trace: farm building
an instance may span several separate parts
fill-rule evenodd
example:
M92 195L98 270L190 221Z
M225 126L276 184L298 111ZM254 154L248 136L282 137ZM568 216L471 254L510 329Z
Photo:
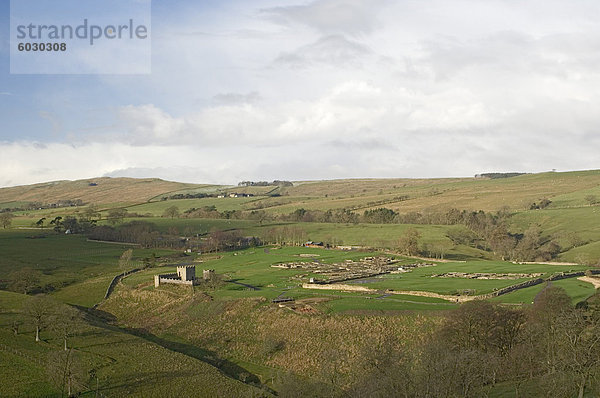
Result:
M307 247L321 248L325 246L324 245L323 242L318 242L308 241L302 246Z

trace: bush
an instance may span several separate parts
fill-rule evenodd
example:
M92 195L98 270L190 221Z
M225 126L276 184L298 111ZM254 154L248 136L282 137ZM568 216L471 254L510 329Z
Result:
M283 340L279 340L271 337L267 337L263 344L263 354L268 357L269 357L278 352L283 350L285 347L285 343Z

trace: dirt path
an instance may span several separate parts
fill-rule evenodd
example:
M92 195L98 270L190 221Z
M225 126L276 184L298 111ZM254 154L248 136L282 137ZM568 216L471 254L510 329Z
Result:
M582 281L585 282L591 283L596 289L600 288L600 278L591 277L585 276L577 278L577 279Z
M575 266L582 265L577 263L571 262L520 262L512 261L513 264L528 265L539 265L537 264L544 265L555 265L566 266L571 265Z
M482 298L482 296L467 296L445 295L432 292L422 291L397 291L385 290L383 294L398 295L406 295L426 297L437 298L452 302L464 302ZM302 287L308 289L334 290L345 291L349 291L369 293L381 293L381 290L374 289L362 286L358 286L341 284L303 284Z
M87 239L88 242L92 242L109 244L113 244L117 245L128 246L141 247L141 244L124 242L107 241L91 239Z
M384 250L383 252L387 254L415 259L432 262L445 263L466 263L466 261L462 260L440 259L433 258L427 257L415 256L411 256L388 250Z

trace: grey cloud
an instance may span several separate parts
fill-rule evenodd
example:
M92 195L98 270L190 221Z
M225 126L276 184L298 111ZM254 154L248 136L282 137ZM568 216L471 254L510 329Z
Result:
M250 104L258 102L262 99L259 93L255 91L246 94L234 93L223 93L213 96L213 102L218 105L231 105L246 104L246 103Z
M504 31L467 40L450 37L438 37L423 41L422 47L426 55L417 62L426 63L432 67L438 79L447 79L465 71L469 72L476 68L486 68L497 76L509 74L519 77L525 77L545 75L564 79L576 71L596 72L596 67L600 59L600 40L583 34L560 34L538 37L526 33L514 31Z
M275 22L288 26L294 24L301 24L317 30L322 33L330 34L343 33L355 35L370 33L379 25L377 15L381 10L382 6L389 2L385 0L317 0L309 4L261 9L261 12Z
M295 68L301 68L313 65L326 64L341 68L348 67L356 67L361 65L364 58L372 54L372 52L370 48L358 42L350 40L340 35L331 35L322 37L315 42L301 47L292 52L286 52L279 55L274 62L275 65L284 66Z
M325 144L335 148L358 149L369 151L375 150L380 151L395 151L399 148L394 144L387 140L382 138L378 139L362 139L359 137L349 137L346 139L340 139L331 141Z

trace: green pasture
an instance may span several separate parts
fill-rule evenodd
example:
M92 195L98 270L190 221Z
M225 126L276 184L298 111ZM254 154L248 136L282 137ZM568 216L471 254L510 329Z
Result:
M145 203L126 207L128 211L143 214L151 214L155 216L162 216L165 210L170 207L175 206L179 209L180 213L192 208L200 209L207 206L215 206L218 211L222 212L228 210L241 210L243 205L249 202L256 201L257 197L221 198L211 198L188 199L168 200Z
M41 272L40 285L53 288L52 294L63 302L90 307L101 301L112 278L123 270L118 267L120 254L133 246L87 241L83 236L58 234L48 231L11 229L0 232L0 249L3 254L0 269L6 276L21 268L30 268ZM302 273L304 280L311 276L319 276L300 269L290 270L270 267L278 262L309 261L315 258L323 262L340 262L346 259L357 259L378 253L354 251L349 252L301 247L283 247L279 248L255 248L234 252L218 253L218 260L214 254L199 256L198 275L203 268L212 269L237 283L227 283L213 293L217 298L230 299L248 297L265 297L271 300L287 289L296 289L302 281L293 277ZM420 267L408 273L386 275L370 279L359 285L380 290L419 290L445 294L454 294L467 290L475 294L483 294L527 280L481 280L465 278L434 278L430 275L451 272L528 273L543 273L545 278L553 273L584 270L583 266L538 265L515 264L499 261L473 260L480 252L472 248L460 247L454 249L457 257L472 258L467 262L438 263L435 267ZM377 246L377 241L401 235L408 227L414 227L421 233L423 243L444 242L447 226L295 223L286 225L299 226L307 231L307 239L326 240L329 235L337 231L345 243ZM162 231L174 227L181 233L206 233L214 229L241 229L248 234L262 234L275 225L259 226L257 222L242 220L171 219L158 217L145 219L156 224ZM132 286L151 284L155 273L174 272L175 266L150 269L126 278L123 283ZM134 248L134 265L138 264L141 258L155 254L159 256L173 252L164 250ZM527 302L529 290L513 293L497 301L510 302ZM569 286L569 292L576 300L587 294ZM194 261L197 255L168 261L172 263ZM377 300L368 306L389 306ZM299 254L311 254L315 257L300 257ZM473 256L464 255L471 248ZM403 263L415 261L407 258ZM447 258L454 254L450 249ZM259 288L254 290L244 284ZM333 311L339 304L332 304Z
M3 256L0 260L0 271L5 277L1 278L9 284L12 279L11 273L26 268L39 272L40 286L49 290L60 299L71 304L90 306L101 300L111 279L124 270L119 268L118 261L124 251L133 248L133 258L132 267L138 264L141 259L154 253L159 256L171 251L151 249L142 249L129 245L88 241L84 236L57 234L49 231L25 230L0 230L0 252Z
M595 241L572 249L568 251L561 254L560 257L563 260L576 262L580 262L589 263L597 266L600 262L600 241Z
M585 300L594 294L596 289L594 288L592 284L578 280L575 278L566 279L552 282L553 285L563 288L571 297L574 305L575 303Z
M224 375L220 370L192 356L170 350L166 343L149 335L140 337L124 329L106 325L89 316L79 326L69 343L80 359L79 364L85 374L91 369L96 369L100 393L110 396L158 397L163 396L210 396L229 397L257 393L256 389ZM26 359L0 350L0 374L1 396L60 396L49 383L45 370L48 353L61 350L62 340L49 329L44 329L41 334L42 342L34 342L32 325L26 322L21 328L19 335L14 336L10 328L13 319L24 319L18 314L26 297L18 294L0 291L0 342L26 355ZM96 393L88 392L85 396L93 397ZM41 361L43 365L39 365L35 360Z
M318 296L331 298L330 304L323 304L326 311L347 311L352 304L358 303L357 309L367 308L386 310L391 308L400 309L441 309L428 304L444 304L445 300L416 296L392 295L382 299L373 299L378 296L366 295L360 292L346 292L303 289L299 286L311 276L320 276L301 269L285 269L270 267L276 263L318 260L325 263L341 262L346 259L358 259L379 253L355 252L296 247L254 248L235 252L221 253L217 260L213 254L198 257L206 260L196 265L198 276L202 269L213 269L227 279L239 283L226 283L209 294L218 299L235 299L249 297L264 297L270 300L283 293L287 297L298 299ZM420 267L406 273L384 275L344 283L380 290L411 291L423 291L451 295L468 291L474 295L484 294L525 281L531 278L509 279L481 279L432 277L432 275L452 272L481 273L541 273L544 279L555 273L586 270L585 266L530 264L517 264L499 261L470 261L462 262L438 263L434 266ZM132 287L151 286L155 274L175 271L175 266L150 269L124 278L123 283ZM593 293L592 285L573 279L554 282L565 288L574 301L580 301ZM509 303L526 303L531 301L543 285L539 285L514 292L491 300ZM415 262L411 259L404 259L398 265ZM300 257L299 254L311 254L315 257ZM302 279L293 278L302 274Z
M574 232L585 241L591 240L596 241L600 235L600 206L584 206L586 207L536 210L531 210L520 212L512 216L510 220L513 230L518 231L525 231L530 225L539 225L543 234L549 236L562 234L566 232Z
M468 290L475 295L483 294L528 280L530 278L512 279L483 279L432 277L433 275L451 272L478 273L543 273L543 278L558 272L579 271L587 268L580 266L565 266L534 264L528 265L497 261L470 261L465 263L440 263L432 267L420 267L406 273L384 275L374 278L368 278L361 286L377 289L387 289L405 291L411 290L426 291L442 294L456 294L463 291Z
M557 286L563 288L572 299L573 304L575 304L586 299L595 293L595 289L592 284L578 280L574 278L567 279L551 282L553 286ZM546 285L546 283L541 284L518 290L505 295L499 296L492 299L489 301L512 304L532 304L536 296Z
M147 218L127 218L122 222L137 221L144 221L152 223L156 225L159 231L163 232L167 232L171 229L175 228L180 235L191 235L198 234L203 235L215 230L221 230L226 231L238 229L245 230L258 224L259 223L251 220L208 219L188 218L177 218L149 217Z
M214 193L220 190L229 187L227 186L219 185L203 184L200 185L196 185L192 187L188 188L179 189L172 191L166 192L148 199L148 202L162 201L162 198L165 198L175 194L185 194L208 193Z
M42 272L42 282L74 282L98 276L110 271L118 271L117 261L120 255L131 246L112 244L107 244L88 241L84 236L68 235L30 230L9 230L0 232L0 252L2 252L1 269L5 275L21 268L29 268Z
M363 224L319 223L267 223L261 226L256 223L243 230L246 235L265 236L272 228L293 227L298 227L306 232L306 240L319 241L341 245L362 246L379 248L384 247L395 248L399 239L408 229L415 229L420 233L419 244L423 247L430 244L436 247L442 246L445 250L445 257L457 260L484 258L490 257L489 253L467 246L454 246L445 233L454 226L438 225L386 224Z
M13 209L18 208L24 206L28 204L28 202L24 201L8 201L6 202L0 202L0 209Z
M197 276L201 275L202 269L214 269L217 274L225 275L226 279L241 283L226 283L217 291L213 293L216 297L229 298L252 297L261 297L273 298L277 296L285 289L294 288L300 285L302 281L289 279L295 275L308 273L300 269L289 270L271 267L271 265L279 263L304 261L309 262L315 259L325 263L341 262L347 259L358 259L378 253L352 251L348 252L310 248L296 247L266 248L260 247L240 251L203 255L199 259L209 259L217 256L221 258L195 264ZM136 286L152 282L154 274L175 272L176 266L166 266L149 269L124 278L123 283L130 286ZM300 257L299 254L310 254L315 257ZM249 285L260 289L255 290L241 284Z

